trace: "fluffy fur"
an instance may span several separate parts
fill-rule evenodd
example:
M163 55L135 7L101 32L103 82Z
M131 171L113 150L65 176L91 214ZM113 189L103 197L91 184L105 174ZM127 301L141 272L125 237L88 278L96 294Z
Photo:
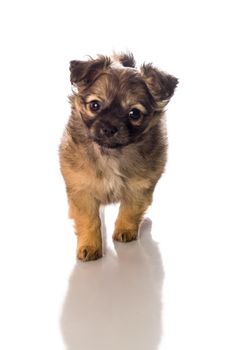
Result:
M70 216L74 221L78 242L77 255L79 259L86 261L100 258L102 254L101 224L99 214L99 205L117 202L121 203L118 217L115 224L113 239L122 242L128 242L136 239L139 225L147 208L151 203L154 188L164 170L166 160L167 140L164 122L164 108L173 94L178 82L176 78L157 69L151 64L145 64L139 69L135 69L135 61L132 54L120 54L112 57L98 56L98 58L85 61L70 61L70 78L75 92L70 96L71 110L71 115L64 133L60 147L60 161L62 174L65 181L70 211Z

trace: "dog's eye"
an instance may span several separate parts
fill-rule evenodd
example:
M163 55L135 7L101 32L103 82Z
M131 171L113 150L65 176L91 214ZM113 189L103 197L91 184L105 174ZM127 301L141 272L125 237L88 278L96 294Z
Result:
M100 102L96 100L92 101L89 103L90 109L92 112L96 112L100 110L101 106Z
M133 108L129 113L129 118L133 121L138 121L141 117L141 113L139 109L135 108Z

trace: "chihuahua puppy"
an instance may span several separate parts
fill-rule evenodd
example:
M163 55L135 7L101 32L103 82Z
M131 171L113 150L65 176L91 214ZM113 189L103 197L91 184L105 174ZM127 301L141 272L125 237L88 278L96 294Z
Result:
M64 133L59 150L61 171L65 181L68 199L70 216L74 221L78 242L77 257L83 261L95 260L102 256L101 222L99 215L100 205L120 202L120 208L113 235L114 241L127 242L137 239L139 225L147 208L151 203L154 188L164 170L166 160L167 140L164 119L164 108L172 96L178 82L176 78L155 68L152 64L144 64L137 70L133 54L120 54L112 57L98 56L96 60L91 58L86 61L70 61L70 77L73 88L73 93L70 97L71 109L71 115Z

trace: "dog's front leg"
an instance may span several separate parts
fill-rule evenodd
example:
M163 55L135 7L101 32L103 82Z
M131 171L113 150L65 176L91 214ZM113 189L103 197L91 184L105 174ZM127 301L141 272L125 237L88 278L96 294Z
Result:
M152 194L147 198L143 198L143 197L135 199L131 202L132 201L123 201L120 207L118 216L115 224L115 228L113 236L114 240L122 242L129 242L137 239L138 233L139 225L143 218L143 216L147 208L151 203Z
M85 261L95 260L102 257L102 249L101 226L101 222L99 216L99 205L98 201L89 194L85 192L79 192L75 195L69 196L70 217L74 220L75 227L75 231L77 235L78 240L77 249L77 256L80 260Z

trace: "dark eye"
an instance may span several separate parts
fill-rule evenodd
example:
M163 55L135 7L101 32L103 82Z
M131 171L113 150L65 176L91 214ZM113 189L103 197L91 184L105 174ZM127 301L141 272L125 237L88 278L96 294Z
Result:
M89 104L90 106L90 110L93 112L96 112L100 110L101 106L100 102L96 100L95 100L93 102L92 100Z
M129 112L129 116L132 121L136 121L140 119L141 117L141 113L139 109L135 108L134 108Z

